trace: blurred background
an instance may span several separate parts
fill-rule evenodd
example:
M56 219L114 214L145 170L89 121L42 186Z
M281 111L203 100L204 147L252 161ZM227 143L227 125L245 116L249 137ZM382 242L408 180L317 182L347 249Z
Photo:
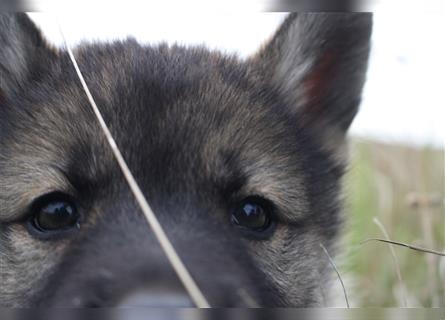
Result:
M376 242L360 243L367 238L385 238L445 252L445 165L444 152L445 130L445 98L444 94L445 56L445 22L440 6L445 9L445 2L441 2L437 9L426 12L406 11L395 14L392 10L374 14L374 27L369 71L360 112L351 129L351 164L345 183L347 224L341 242L341 253L335 259L346 286L352 307L445 307L445 258ZM141 11L135 12L70 12L54 14L36 13L29 14L55 46L64 46L57 22L61 25L70 47L82 41L108 41L132 36L142 43L155 44L164 41L169 43L200 44L244 57L251 55L271 35L288 14L282 13L239 12L209 13L188 12L184 13ZM345 306L341 286L336 289L333 300L328 306Z

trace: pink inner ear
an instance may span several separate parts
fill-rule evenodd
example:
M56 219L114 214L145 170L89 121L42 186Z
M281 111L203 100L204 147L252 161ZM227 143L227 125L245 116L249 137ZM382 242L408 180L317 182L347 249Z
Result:
M305 107L305 112L313 113L315 115L322 111L322 103L320 103L326 93L328 83L332 74L332 67L333 69L335 55L331 52L325 52L322 56L316 63L313 68L305 78L303 82L306 90L308 99L308 103Z

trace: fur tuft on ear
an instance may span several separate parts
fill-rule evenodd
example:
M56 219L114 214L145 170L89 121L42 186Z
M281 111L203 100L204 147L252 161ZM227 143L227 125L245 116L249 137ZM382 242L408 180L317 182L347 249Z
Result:
M251 60L256 71L281 92L292 109L305 124L309 126L313 125L327 127L338 136L344 136L358 110L361 98L361 92L364 84L370 46L370 39L372 27L372 13L292 13L287 18L273 37Z
M0 13L0 97L19 92L26 85L29 80L38 79L52 61L57 55L56 51L49 47L38 29L25 13L12 14L8 13Z

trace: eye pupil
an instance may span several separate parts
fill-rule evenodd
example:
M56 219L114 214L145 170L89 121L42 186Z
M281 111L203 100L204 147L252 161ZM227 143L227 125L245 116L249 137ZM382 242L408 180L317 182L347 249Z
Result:
M42 205L36 208L34 218L34 224L37 229L41 231L50 231L63 230L72 228L76 226L78 222L78 215L76 209L74 205L67 201L59 201L55 200L46 202Z
M270 222L270 210L267 205L259 203L260 202L253 199L248 199L243 201L239 207L235 209L232 215L232 221L235 225L257 231L261 231L265 229L269 226Z

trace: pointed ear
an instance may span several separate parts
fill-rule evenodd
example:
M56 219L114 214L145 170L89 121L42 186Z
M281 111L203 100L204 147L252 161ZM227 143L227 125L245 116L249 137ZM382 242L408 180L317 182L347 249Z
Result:
M270 80L273 86L279 90L297 116L308 126L323 126L324 130L328 127L330 131L334 130L337 136L343 137L358 110L367 67L372 25L372 13L293 13L288 16L274 36L251 60L260 76Z
M53 60L57 55L56 51L49 47L38 29L25 13L11 14L13 13L0 13L0 97L7 96L19 92L25 88L29 81L38 79L46 71Z

